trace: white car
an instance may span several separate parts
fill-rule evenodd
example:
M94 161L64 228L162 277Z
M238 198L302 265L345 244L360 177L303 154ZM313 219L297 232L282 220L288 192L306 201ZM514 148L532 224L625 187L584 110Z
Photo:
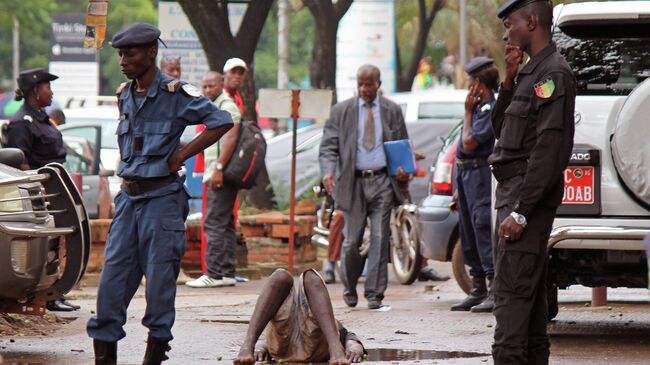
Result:
M406 123L415 122L422 120L442 119L447 120L461 120L464 116L464 102L468 91L463 89L443 88L437 88L428 90L400 93L384 96L399 105L402 110Z

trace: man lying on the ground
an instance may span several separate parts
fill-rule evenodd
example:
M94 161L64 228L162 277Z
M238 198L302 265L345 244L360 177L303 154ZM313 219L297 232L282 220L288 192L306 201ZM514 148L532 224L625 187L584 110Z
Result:
M234 364L239 365L249 365L259 361L271 360L288 362L313 363L329 361L330 364L341 365L360 362L366 351L361 342L354 334L348 331L335 319L328 291L320 275L314 270L305 271L295 283L293 277L286 270L278 269L269 278L258 299L242 346ZM267 324L266 341L258 341Z

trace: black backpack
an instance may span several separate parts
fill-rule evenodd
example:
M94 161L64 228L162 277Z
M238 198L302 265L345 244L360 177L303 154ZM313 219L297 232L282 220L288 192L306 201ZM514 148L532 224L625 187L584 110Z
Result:
M266 142L259 126L254 121L246 121L241 123L237 140L237 144L232 156L227 164L224 168L224 181L241 189L249 189L255 185L256 178L264 165L266 150Z

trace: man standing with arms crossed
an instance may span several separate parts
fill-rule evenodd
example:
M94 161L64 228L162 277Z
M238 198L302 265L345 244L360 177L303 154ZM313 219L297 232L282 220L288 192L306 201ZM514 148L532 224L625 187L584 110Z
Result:
M357 72L358 96L338 103L332 109L331 115L325 126L319 153L320 168L324 186L329 194L333 194L337 209L344 211L345 235L341 255L341 280L344 286L343 299L348 306L355 307L358 301L356 285L364 267L365 258L361 256L359 250L368 217L370 218L371 242L368 254L368 273L366 278L364 295L369 309L381 308L388 277L387 268L389 251L390 215L393 207L405 199L409 176L402 173L396 178L389 176L383 142L387 141L409 139L400 107L377 93L381 83L379 68L373 65L362 65Z
M168 342L173 338L171 330L175 317L176 280L185 248L185 220L189 210L187 193L183 185L183 178L177 174L185 160L214 143L232 127L232 119L228 113L220 110L200 94L196 88L165 75L155 65L160 31L150 24L138 23L113 36L112 46L119 50L121 72L132 82L123 83L117 90L120 119L116 132L121 156L118 173L123 179L121 191L115 198L116 213L109 230L105 251L105 259L98 290L96 315L92 316L87 323L87 332L93 339L96 365L115 365L117 361L117 342L125 336L123 326L126 322L127 308L140 283L142 276L146 277L146 311L142 322L149 330L147 345L143 365L158 365L167 358L166 353L170 349ZM180 149L180 138L186 126L204 123L207 127L206 131Z
M494 315L497 321L493 354L495 364L549 364L549 343L546 330L547 318L546 277L548 260L547 245L556 210L561 203L563 195L563 171L567 166L573 145L576 84L573 73L551 39L552 25L552 6L549 0L511 0L497 12L506 29L503 39L506 43L506 73L492 115L492 124L497 141L494 152L489 159L497 182L496 199L498 240L495 249ZM519 72L524 51L531 58Z

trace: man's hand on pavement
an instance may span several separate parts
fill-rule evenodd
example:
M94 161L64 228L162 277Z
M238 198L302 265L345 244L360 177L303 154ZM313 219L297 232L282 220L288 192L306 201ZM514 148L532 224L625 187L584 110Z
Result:
M345 350L346 358L352 363L358 363L362 361L364 353L364 348L359 342L351 340L346 341Z
M520 238L523 232L524 228L525 227L515 222L514 217L508 216L501 224L499 228L498 235L507 241L516 241Z
M322 181L325 188L327 192L330 196L334 193L333 192L335 185L335 179L333 174L328 174L323 177Z

